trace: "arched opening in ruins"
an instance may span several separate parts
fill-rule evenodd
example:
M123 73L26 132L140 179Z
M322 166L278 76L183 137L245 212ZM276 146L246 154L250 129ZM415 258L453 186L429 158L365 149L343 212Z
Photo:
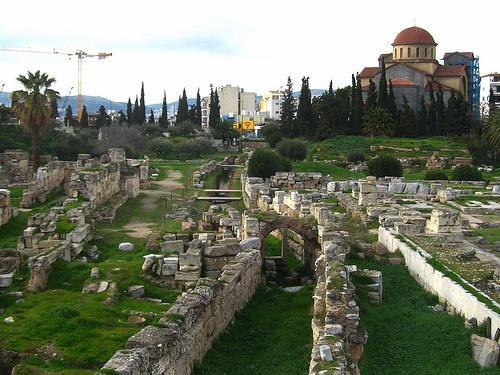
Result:
M307 224L300 220L289 217L280 216L265 225L261 230L259 237L261 244L261 253L263 261L263 269L267 280L288 286L294 285L298 285L310 282L314 279L314 266L317 252L320 248L317 238L317 234L315 226Z

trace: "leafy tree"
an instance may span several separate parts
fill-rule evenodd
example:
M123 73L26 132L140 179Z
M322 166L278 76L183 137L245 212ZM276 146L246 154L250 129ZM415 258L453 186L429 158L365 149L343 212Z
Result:
M8 122L11 116L11 110L10 108L5 106L2 104L0 104L0 124L3 124Z
M158 137L151 140L150 145L150 149L156 156L160 158L165 159L174 152L174 144L170 141L162 137Z
M168 107L166 97L166 93L164 90L164 93L162 105L162 111L159 119L159 123L163 128L167 128L169 126L168 113Z
M307 155L307 148L306 143L300 140L296 139L282 139L276 146L276 151L282 156L290 159L294 161L299 161L305 159Z
M196 115L194 119L194 122L197 127L201 129L202 124L202 120L201 101L200 92L199 88L197 92L196 105Z
M213 136L217 139L222 139L224 144L225 143L230 143L231 140L235 138L239 138L239 132L235 129L233 128L233 124L231 120L225 119L227 120L220 121L217 125L213 130L212 132Z
M186 90L184 89L181 97L179 97L178 108L176 119L176 123L181 123L185 121L189 120L189 112L187 100Z
M111 120L110 116L106 113L105 106L101 105L98 111L98 115L95 122L95 127L98 128L111 125Z
M399 135L406 136L415 136L416 132L416 118L413 109L409 106L407 98L403 94L403 103L401 111L400 120L400 130L401 130Z
M455 181L479 181L483 180L482 176L480 172L477 168L470 165L465 164L461 164L456 167L452 170L452 174L451 178Z
M120 126L124 124L122 123L128 123L128 121L127 117L121 109L118 113L118 122Z
M369 86L367 95L366 106L366 110L368 111L373 110L376 106L377 108L377 92L375 83L370 79L369 82Z
M141 117L141 111L137 95L136 97L133 109L132 118L132 123L135 124L142 124Z
M385 109L378 107L374 108L374 109L367 111L363 118L363 132L364 134L372 137L377 136L391 136L394 134L395 126L395 122L390 113Z
M316 125L314 117L314 113L312 105L310 88L309 87L309 77L302 77L302 85L297 112L298 134L309 137L313 137L316 132Z
M460 92L457 94L452 90L450 97L448 101L448 105L446 109L445 118L445 127L448 135L469 134L472 126L472 121L469 113L467 104L464 99L462 94Z
M162 137L163 135L163 130L161 127L154 124L146 123L142 128L142 134L149 138Z
M188 137L194 135L196 132L195 127L196 129L195 124L190 121L186 120L181 123L176 123L176 125L174 126L169 128L169 131L172 136L179 136Z
M39 71L32 73L28 71L27 75L18 75L17 80L24 86L24 90L17 90L12 93L12 111L20 120L31 136L32 144L32 149L33 167L35 172L40 165L40 138L43 131L46 127L51 117L51 111L50 102L54 100L59 96L58 92L50 88L55 81L55 79Z
M274 148L278 142L282 139L283 135L283 133L279 124L280 123L275 123L271 122L270 124L266 124L266 125L263 129L263 135L265 139L272 148Z
M386 61L382 60L382 69L378 90L379 88L378 97L378 105L382 108L387 110L390 111L389 104L387 85L386 72L385 62Z
M136 123L141 124L142 124L146 122L146 112L145 99L144 86L144 82L142 82L141 89L140 97L139 110L139 118L138 116L139 121Z
M68 105L65 112L64 123L65 126L72 126L74 121L72 109L71 105Z
M403 173L403 169L400 161L394 157L386 155L384 155L371 159L368 163L368 172L369 174L378 178L385 177L400 177Z
M438 91L436 95L436 127L435 134L439 135L443 135L444 133L448 133L449 135L449 129L445 129L445 105L443 97L443 93L441 85L438 86Z
M150 124L154 124L155 122L155 118L153 112L152 108L151 110L150 108L150 114L148 119L148 123Z
M252 177L257 177L268 178L273 175L277 172L282 171L291 171L291 162L287 159L269 149L257 149L252 155L249 160L248 167L248 175Z
M326 139L339 134L343 134L348 130L350 110L350 87L337 89L335 93L330 85L330 89L321 96L314 99L313 102L313 106L315 114L315 118L318 122L317 138L321 139Z
M189 139L183 142L178 145L177 150L178 154L187 157L194 158L198 158L201 156L212 152L212 147L210 143L211 142L204 138L198 138L196 139Z
M89 122L88 113L85 105L83 105L82 110L82 112L80 122L80 126L83 128L88 128L89 126Z
M293 133L295 113L295 103L293 95L293 84L289 75L287 82L287 86L285 90L284 90L281 114L281 126L284 135L289 136L295 135Z
M132 124L133 120L133 111L131 101L129 96L127 104L127 120L129 127Z
M421 94L420 101L420 107L418 115L417 124L417 131L416 129L417 136L424 136L426 133L428 128L427 121L428 116L427 111L427 107L424 96L422 95Z
M217 90L215 90L215 93L211 87L210 97L209 110L209 126L211 129L215 129L220 122L221 121L220 110L220 105Z

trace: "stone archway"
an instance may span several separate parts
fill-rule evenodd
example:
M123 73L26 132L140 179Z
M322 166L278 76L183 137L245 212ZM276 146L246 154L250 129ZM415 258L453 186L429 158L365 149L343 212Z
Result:
M318 240L316 225L308 224L301 220L286 216L279 216L266 223L264 227L260 229L259 236L261 246L260 249L262 259L265 259L264 250L266 237L276 230L290 230L296 233L302 237L304 241L304 265L308 268L312 270L316 259L316 254L320 247ZM283 249L287 251L286 239L284 239L284 244Z

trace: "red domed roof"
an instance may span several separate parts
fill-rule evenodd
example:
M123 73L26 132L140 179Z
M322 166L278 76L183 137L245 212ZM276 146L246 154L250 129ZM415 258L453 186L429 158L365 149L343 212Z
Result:
M429 32L422 28L415 26L404 29L400 32L396 37L392 45L409 44L428 44L437 45L432 36Z

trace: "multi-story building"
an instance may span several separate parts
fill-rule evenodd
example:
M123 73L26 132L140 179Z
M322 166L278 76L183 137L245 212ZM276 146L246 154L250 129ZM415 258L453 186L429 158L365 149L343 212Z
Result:
M259 109L260 113L264 115L266 119L281 120L281 109L284 96L284 92L281 88L277 90L271 90L265 93L262 97L259 103Z
M500 73L495 72L487 75L490 78L489 83L490 83L488 88L487 86L488 92L488 103L494 102L496 108L500 108Z

